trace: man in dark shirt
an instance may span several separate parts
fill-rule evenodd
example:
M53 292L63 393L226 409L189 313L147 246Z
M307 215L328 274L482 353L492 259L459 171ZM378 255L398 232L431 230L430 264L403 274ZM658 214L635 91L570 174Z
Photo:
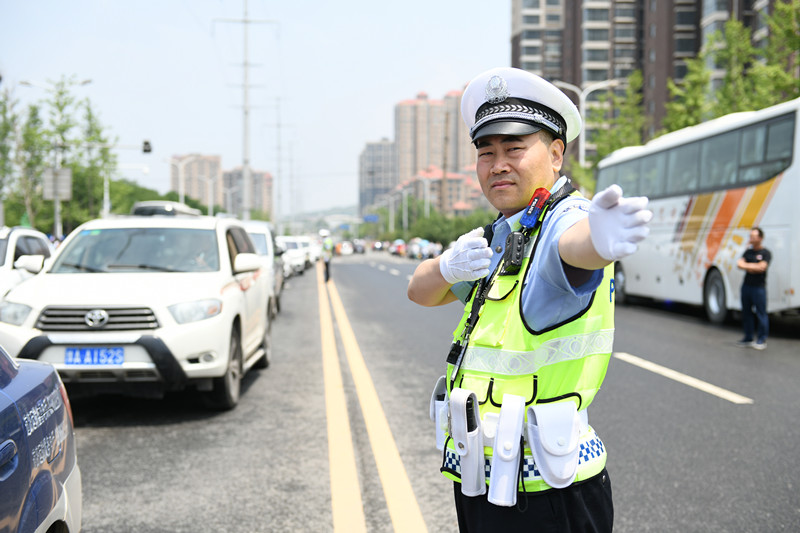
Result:
M737 263L737 267L745 271L745 275L741 289L742 316L744 332L744 338L738 342L743 346L751 346L756 349L761 350L765 349L769 326L767 313L766 282L766 272L771 259L771 252L762 245L764 235L761 228L753 227L750 233L749 247ZM755 339L754 343L754 316L756 320Z

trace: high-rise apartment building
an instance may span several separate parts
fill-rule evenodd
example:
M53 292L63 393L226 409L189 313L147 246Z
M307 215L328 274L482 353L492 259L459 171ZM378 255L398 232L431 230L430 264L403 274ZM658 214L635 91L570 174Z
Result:
M512 65L532 72L552 81L561 81L580 89L588 106L594 105L601 93L599 87L609 80L623 81L635 70L641 70L643 77L643 106L650 120L650 135L659 130L669 96L667 80L681 81L686 73L686 60L695 57L704 43L712 33L723 28L725 21L733 17L752 29L754 45L763 42L767 35L764 17L775 0L512 0L512 21L511 25ZM578 105L581 99L574 89L565 89L566 94ZM718 83L724 73L712 72L712 83ZM599 125L587 124L587 133ZM594 146L587 144L590 153ZM571 149L566 155L575 154Z
M367 143L359 158L359 212L363 215L367 207L375 204L379 196L389 193L398 183L397 175L395 143L384 138L380 141Z
M476 163L476 152L471 144L468 131L460 115L460 107L462 90L454 90L447 93L442 100L431 100L426 93L419 93L416 98L403 101L395 105L395 142L385 139L379 142L367 143L360 157L359 176L359 207L362 214L375 204L386 201L385 195L398 194L421 171L434 167L447 169L448 174L462 172ZM446 192L447 186L446 180L444 187Z
M198 154L190 154L181 156L173 156L171 160L171 190L186 198L192 198L203 205L220 206L228 212L241 215L242 207L242 167L223 172L221 168L221 157ZM250 195L253 210L272 213L272 176L268 172L251 169L252 180Z
M468 132L460 116L460 102L462 91L450 91L442 100L430 100L426 93L420 93L416 99L401 102L395 106L395 140L397 159L397 184L410 179L420 170L433 166L444 167L449 171L456 172L475 162L475 153L470 148Z
M222 181L221 156L212 155L190 154L181 156L172 156L171 161L171 190L178 193L180 197L186 197L195 199L205 205L209 205L209 197L212 205L222 205Z
M250 173L251 177L250 200L252 210L272 214L273 208L273 177L269 172L256 170L251 168ZM224 203L220 203L227 212L243 216L243 172L241 167L237 167L229 171L225 171L223 175L223 192L225 196Z

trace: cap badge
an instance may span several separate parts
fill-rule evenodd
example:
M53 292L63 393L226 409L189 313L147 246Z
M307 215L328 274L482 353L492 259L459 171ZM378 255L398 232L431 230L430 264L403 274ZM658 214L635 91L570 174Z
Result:
M491 77L486 86L486 98L487 102L494 104L500 103L507 99L510 95L508 91L507 84L505 80L501 77L496 75Z

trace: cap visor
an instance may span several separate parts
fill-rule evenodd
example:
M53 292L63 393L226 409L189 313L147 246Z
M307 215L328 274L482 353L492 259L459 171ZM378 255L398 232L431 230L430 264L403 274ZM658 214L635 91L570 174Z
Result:
M511 135L515 136L528 135L537 132L542 128L527 123L507 121L489 122L474 133L472 140L475 141L486 136L497 135Z

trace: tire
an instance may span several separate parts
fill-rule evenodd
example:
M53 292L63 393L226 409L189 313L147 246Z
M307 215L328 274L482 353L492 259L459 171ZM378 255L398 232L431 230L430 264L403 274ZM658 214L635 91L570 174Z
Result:
M271 356L272 341L271 339L272 319L269 315L270 311L268 313L267 328L260 348L263 349L264 353L255 363L252 367L259 369L265 369L269 367Z
M725 287L722 276L717 269L711 269L706 277L703 294L703 305L708 320L713 324L720 324L724 323L728 315Z
M238 403L241 390L241 382L243 369L242 352L241 342L239 332L234 328L231 335L227 369L224 375L213 380L213 388L207 397L209 407L220 410L229 410L234 408Z
M625 305L630 302L626 292L626 278L624 270L620 263L615 264L614 287L615 303L621 305Z

